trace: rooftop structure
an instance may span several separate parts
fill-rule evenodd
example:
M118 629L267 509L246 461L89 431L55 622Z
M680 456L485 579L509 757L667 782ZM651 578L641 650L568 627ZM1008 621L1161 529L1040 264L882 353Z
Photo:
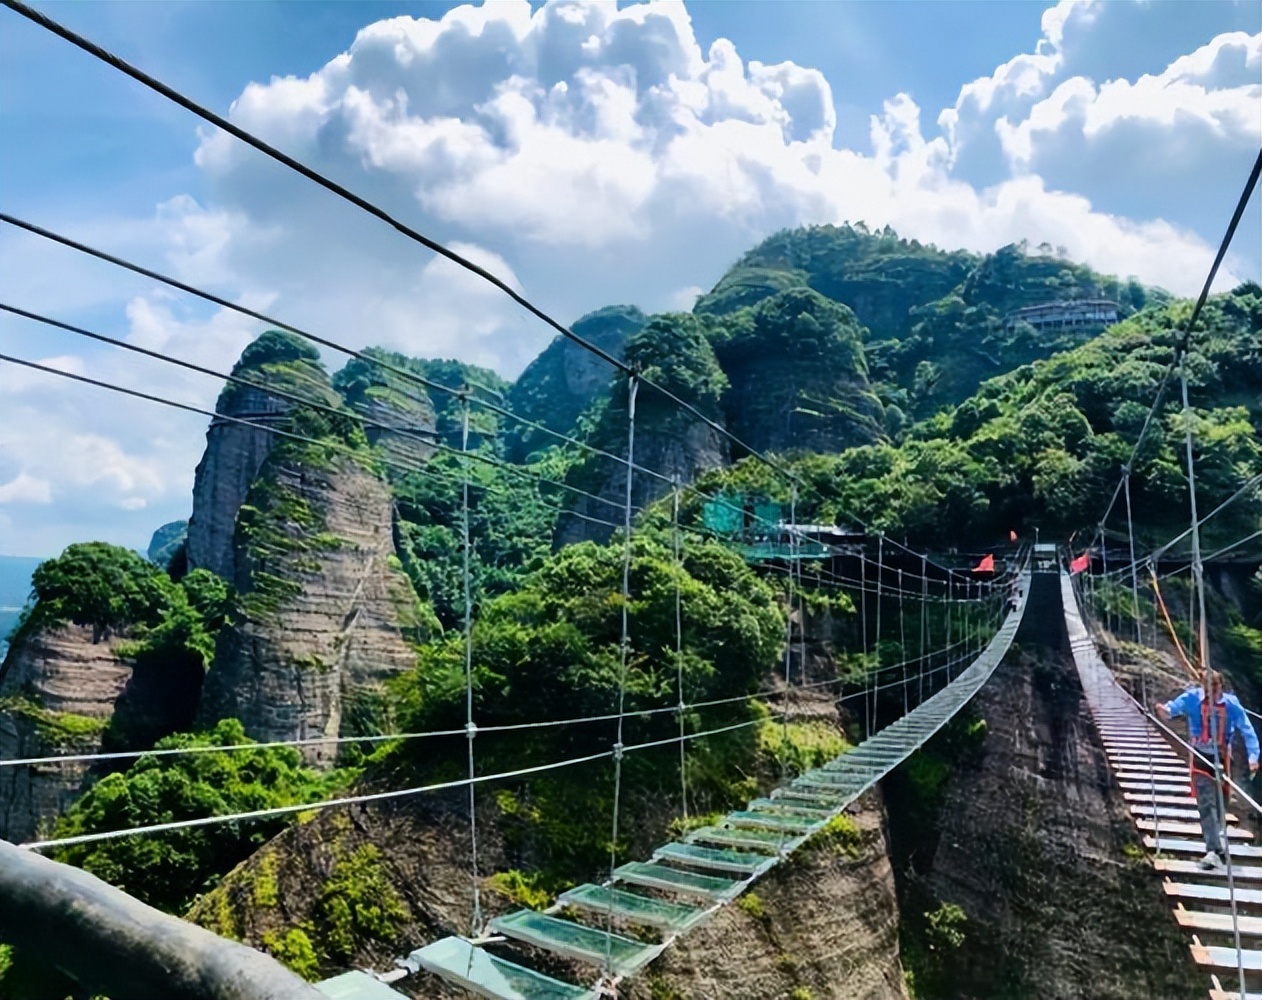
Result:
M1118 308L1116 302L1100 299L1070 300L1048 302L1023 308L1010 313L1005 319L1005 329L1012 330L1018 322L1027 323L1038 331L1107 326L1118 321Z

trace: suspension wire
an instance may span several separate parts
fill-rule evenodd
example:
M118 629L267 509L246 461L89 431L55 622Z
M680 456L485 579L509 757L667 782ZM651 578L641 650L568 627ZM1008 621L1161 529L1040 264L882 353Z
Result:
M1138 437L1124 468L1125 473L1133 470L1144 438L1153 419L1160 407L1171 377L1187 351L1195 324L1206 301L1211 287L1262 172L1262 150L1260 150L1243 189L1207 276L1171 360L1164 373L1158 387L1155 399L1146 416ZM1119 481L1099 523L1103 526L1107 521L1122 489L1123 482Z
M1238 909L1235 891L1235 877L1226 822L1226 802L1222 782L1223 766L1220 738L1218 716L1215 706L1209 648L1205 592L1201 556L1195 468L1193 450L1192 415L1188 395L1186 353L1180 363L1180 383L1191 522L1191 536L1193 559L1193 603L1199 614L1197 633L1201 668L1206 674L1203 697L1211 704L1207 713L1213 752L1213 777L1217 808L1216 823L1221 822L1223 827L1217 831L1219 844L1225 856L1226 869L1240 997L1247 996ZM1262 153L1258 161L1262 165Z
M1138 645L1142 642L1142 634L1140 629L1141 617L1138 588L1138 575L1135 552L1133 518L1130 488L1130 476L1129 471L1124 478L1124 489L1130 564L1135 640ZM1141 684L1146 676L1146 669L1141 676ZM1144 703L1148 704L1145 696Z
M436 431L419 430L411 427L382 423L372 418L365 407L352 405L346 410L252 379L212 369L175 357L1 302L0 310L46 325L229 383L245 386L297 405L335 416L357 415L365 427L411 438L437 450L461 456L461 463L470 458L519 477L550 486L621 509L622 504L567 483L532 472L523 467L480 452L465 452L443 442ZM477 397L466 395L463 400L477 402ZM450 389L452 393L459 396L459 390Z
M283 438L309 444L317 444L353 455L360 454L354 447L337 442L322 441L309 436L277 428L270 424L222 413L59 369L1 353L0 360L70 380L221 421L262 430ZM378 459L383 466L406 473L424 475L458 485L459 481L426 465L408 463L378 455ZM616 529L620 526L611 522L548 504L540 497L541 506L555 513L567 513L591 522ZM283 391L231 376L217 376L284 398L289 395ZM339 416L358 416L353 411L344 411L298 397L293 397L300 405L326 410ZM368 426L390 432L406 433L406 429L370 421L362 421ZM483 462L488 457L471 451L468 457ZM488 486L484 486L490 492L503 493ZM523 469L526 478L532 478Z
M789 694L791 687L792 650L793 642L793 610L794 584L793 561L786 568L785 646L783 666L785 695L781 708L781 745L778 757L778 768L782 785L788 781L789 729Z
M681 587L683 574L682 543L679 521L679 505L680 499L679 480L676 476L672 497L672 537L675 571L675 651L677 674L680 785L683 821L686 827L689 819L689 802L685 744L686 710L685 702Z
M881 668L881 630L882 608L882 592L884 569L884 532L878 534L878 547L875 626L874 649L877 673ZM871 710L873 721L873 727L876 728L879 722L877 696L875 688L875 675L874 673Z
M1133 515L1130 487L1130 473L1128 469L1123 480L1128 544L1130 563L1135 639L1137 645L1142 644L1141 617L1138 592L1138 578L1135 553ZM1150 806L1154 824L1154 842L1157 846L1157 855L1161 853L1160 818L1157 810L1156 791L1156 774L1154 768L1154 748L1151 741L1145 741L1149 780ZM1147 656L1140 656L1140 701L1146 708L1149 703L1148 660ZM1190 790L1194 795L1195 789Z
M625 481L625 496L624 545L621 602L621 632L619 662L618 716L615 742L613 748L614 774L610 851L610 879L614 879L617 863L620 810L626 685L628 671L630 638L629 623L630 583L633 548L632 525L633 469L635 434L636 403L640 380L633 372L626 381L628 410L627 421L628 460ZM613 977L612 946L613 907L611 898L607 914L606 974Z
M469 466L467 459L462 463L461 518L462 566L464 610L462 631L466 689L466 724L468 775L468 800L470 831L472 898L471 934L474 938L480 936L483 926L480 896L479 858L476 809L475 760L474 741L478 731L474 721L473 688L473 657L470 518L469 491ZM461 452L467 456L469 443L470 415L467 392L460 397L461 419Z

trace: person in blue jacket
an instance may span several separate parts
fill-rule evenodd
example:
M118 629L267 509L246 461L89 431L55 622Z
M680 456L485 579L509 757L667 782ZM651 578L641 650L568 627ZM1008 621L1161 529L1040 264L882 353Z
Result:
M1157 714L1166 719L1186 716L1190 745L1210 763L1190 753L1191 781L1199 812L1207 852L1199 866L1206 870L1222 867L1227 845L1225 817L1221 813L1218 791L1214 786L1213 763L1217 763L1224 781L1222 803L1224 807L1229 795L1226 779L1231 776L1231 743L1237 734L1243 736L1251 778L1259 767L1259 739L1243 707L1235 695L1224 693L1221 674L1216 671L1205 671L1201 686L1187 691L1175 699L1155 706ZM1206 689L1212 690L1212 700L1205 697Z

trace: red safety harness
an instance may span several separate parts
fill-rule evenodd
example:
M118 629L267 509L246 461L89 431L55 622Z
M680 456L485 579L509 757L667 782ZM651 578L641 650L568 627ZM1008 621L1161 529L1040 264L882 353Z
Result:
M1231 756L1230 745L1227 739L1227 715L1225 702L1212 706L1216 711L1216 730L1211 728L1210 699L1203 696L1200 705L1200 739L1193 741L1193 746L1204 753L1209 750L1211 743L1211 733L1217 731L1219 752L1225 791L1231 772ZM1189 754L1190 769L1192 774L1200 774L1213 778L1213 771L1193 753Z

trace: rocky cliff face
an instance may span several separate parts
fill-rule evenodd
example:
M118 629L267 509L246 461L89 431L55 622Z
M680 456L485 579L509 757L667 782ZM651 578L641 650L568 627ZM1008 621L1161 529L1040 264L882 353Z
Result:
M637 427L634 460L636 466L659 473L664 479L641 472L633 472L631 501L634 508L642 508L668 494L672 477L686 485L706 471L730 464L728 440L707 424L686 415L680 415L655 428L648 426ZM591 460L589 473L582 481L586 489L600 499L578 495L570 506L572 511L560 515L554 535L554 548L588 540L604 542L616 531L607 521L622 528L626 496L626 465L600 456ZM627 455L625 445L614 454Z
M807 846L787 864L773 871L755 886L745 903L724 908L711 922L681 940L639 978L630 980L624 989L627 1000L655 1000L660 997L694 1000L723 997L735 1000L810 997L820 1000L898 1000L906 997L898 940L898 910L885 835L885 812L878 792L861 800L848 814L856 823L857 836L842 848L827 838L819 846Z
M948 781L925 870L902 872L904 905L912 917L935 912L927 934L938 950L927 958L933 970L923 996L960 998L1039 997L1090 1000L1149 998L1163 1000L1204 995L1204 986L1163 898L1158 880L1144 861L1126 814L1109 786L1109 776L1071 660L1044 649L1042 655L1003 665L977 698L976 709L987 725L980 752L956 771ZM913 816L894 810L892 823L908 824ZM905 835L923 838L925 831L903 827Z
M116 639L93 643L91 627L67 625L36 629L21 638L10 650L0 680L0 758L8 759L99 752L103 733L132 669L115 656ZM0 768L0 837L17 842L29 839L41 830L44 823L61 814L80 793L88 773L88 764L66 763Z
M515 413L557 432L566 433L572 431L579 417L597 397L607 392L614 373L609 364L567 338L558 336L521 374L509 392L509 403ZM644 327L648 318L634 306L610 306L586 315L572 324L572 330L590 343L621 361L628 339ZM510 458L523 461L532 451L557 443L556 437L518 424L513 430L509 445Z
M276 452L254 484L237 524L234 558L242 619L223 628L204 690L201 715L208 723L224 717L238 717L253 738L268 740L387 731L391 717L382 686L386 678L414 667L415 656L403 632L417 624L417 597L393 556L390 495L386 484L357 459L344 454L319 456ZM335 746L312 747L306 755L312 762L332 762Z
M220 933L263 947L292 962L306 941L316 941L326 972L351 966L389 969L396 958L441 937L470 931L472 884L466 798L454 792L328 812L279 836L233 872L195 906L189 918ZM730 905L618 990L630 1000L713 1000L795 1000L806 995L821 1000L900 1000L905 997L897 937L898 917L879 794L866 797L851 814L856 824L840 839L825 838L761 880L743 904ZM483 791L477 796L482 910L486 919L521 907L498 890L494 873L531 870L539 856L511 830L519 820L501 808L499 795ZM676 802L661 794L650 799L636 795L623 804L629 856L644 857L662 840ZM458 998L466 995L426 974L396 982L393 988L417 998ZM599 971L542 957L535 951L527 961L574 982L592 981ZM348 904L362 918L337 931L339 911ZM602 761L590 775L599 782L608 766ZM309 975L322 963L310 962ZM515 801L531 801L519 792Z
M266 430L215 418L208 429L206 448L195 472L192 515L189 522L186 549L190 568L206 568L227 579L234 578L233 538L237 513L275 440L275 435ZM275 425L289 411L288 403L256 390L246 390L220 402L217 412L265 425Z
M285 398L230 382L221 393L216 406L217 415L207 432L207 446L195 473L192 514L189 522L186 549L189 569L206 568L230 581L235 575L233 544L236 516L261 466L274 445L277 437L268 429L281 423L292 406ZM233 375L328 405L339 401L319 363L317 350L293 335L268 331L247 347L233 369ZM247 425L227 418L249 421Z
M376 445L389 465L387 475L393 478L420 467L434 451L433 442L437 435L435 408L425 386L393 369L424 375L419 363L402 355L376 348L366 348L365 356L390 366L386 367L356 358L333 376L333 384L349 407L368 421L365 431L369 443Z

